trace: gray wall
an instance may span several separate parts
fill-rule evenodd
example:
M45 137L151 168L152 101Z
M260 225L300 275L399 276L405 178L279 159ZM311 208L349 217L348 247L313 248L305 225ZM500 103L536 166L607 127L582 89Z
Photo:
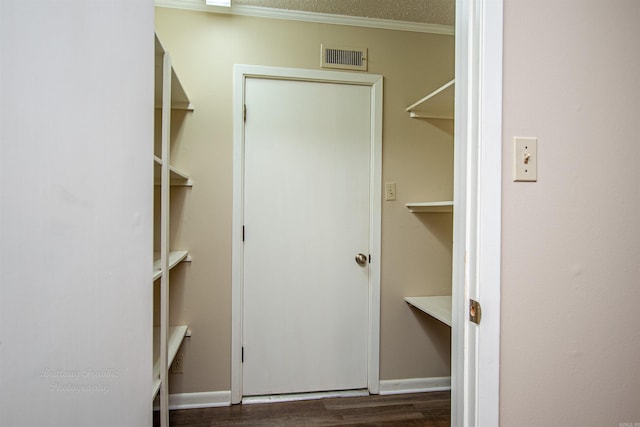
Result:
M640 111L640 2L633 0L598 1L506 0L504 24L504 103L501 394L501 425L506 426L616 426L624 422L640 423L640 329L637 324L640 287L640 145L638 136ZM538 183L512 183L512 138L516 136L538 136Z
M153 81L153 2L128 0L92 2L4 0L0 2L0 195L0 426L56 425L61 426L151 425L151 414L152 226Z

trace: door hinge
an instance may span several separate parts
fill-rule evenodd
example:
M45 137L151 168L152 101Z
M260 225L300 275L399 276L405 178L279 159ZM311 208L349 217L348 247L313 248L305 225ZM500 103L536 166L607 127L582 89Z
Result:
M242 240L244 243L245 239L245 226L242 226Z
M469 312L469 320L474 323L479 325L480 324L482 312L480 303L472 299L470 299Z
M244 363L244 347L242 347L241 350L241 363Z
M246 124L247 114L247 109L246 104L244 104L243 109L243 120Z

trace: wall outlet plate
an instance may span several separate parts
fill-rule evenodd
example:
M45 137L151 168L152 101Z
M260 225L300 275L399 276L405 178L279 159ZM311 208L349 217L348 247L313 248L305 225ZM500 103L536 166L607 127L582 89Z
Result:
M169 371L172 374L183 374L183 370L184 366L183 367L184 359L184 355L182 352L178 352L175 357L172 364L171 365Z

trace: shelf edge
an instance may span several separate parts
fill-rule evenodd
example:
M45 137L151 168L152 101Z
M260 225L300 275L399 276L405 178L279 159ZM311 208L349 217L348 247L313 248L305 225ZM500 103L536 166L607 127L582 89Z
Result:
M452 80L444 84L444 85L433 91L421 99L405 109L409 112L413 111L416 107L433 98L450 87L455 84L455 79Z
M453 212L453 201L442 201L440 202L420 202L408 203L404 205L413 213L442 213Z
M419 111L420 110L414 110L409 112L410 119L411 118L425 119L436 120L454 120L454 117L451 115L445 115L441 116L427 113Z

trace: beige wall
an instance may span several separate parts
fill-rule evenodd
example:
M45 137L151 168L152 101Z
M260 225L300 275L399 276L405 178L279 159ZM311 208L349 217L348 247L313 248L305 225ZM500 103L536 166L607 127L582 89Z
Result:
M639 136L640 108L640 2L633 0L597 1L505 0L504 65L504 135L501 394L501 426L617 426L623 422L640 423L640 330L637 319L640 296L640 144ZM538 136L538 183L512 183L512 136Z
M404 32L264 19L156 8L157 32L166 49L171 52L175 67L195 106L195 111L183 118L180 129L174 129L179 141L173 150L174 164L192 174L195 184L192 190L173 190L172 197L184 199L184 206L172 215L177 225L172 232L180 246L191 249L193 261L172 273L171 323L189 323L194 336L185 343L184 375L171 375L171 393L230 390L232 134L232 64L237 63L318 69L320 43L334 43L343 46L365 46L369 48L369 72L384 75L383 180L397 182L398 201L383 202L381 334L381 380L448 376L450 372L449 328L409 308L403 301L405 295L441 295L450 293L451 259L451 214L414 215L403 206L409 201L442 200L452 198L452 124L442 121L429 122L410 119L404 108L453 77L453 37Z

